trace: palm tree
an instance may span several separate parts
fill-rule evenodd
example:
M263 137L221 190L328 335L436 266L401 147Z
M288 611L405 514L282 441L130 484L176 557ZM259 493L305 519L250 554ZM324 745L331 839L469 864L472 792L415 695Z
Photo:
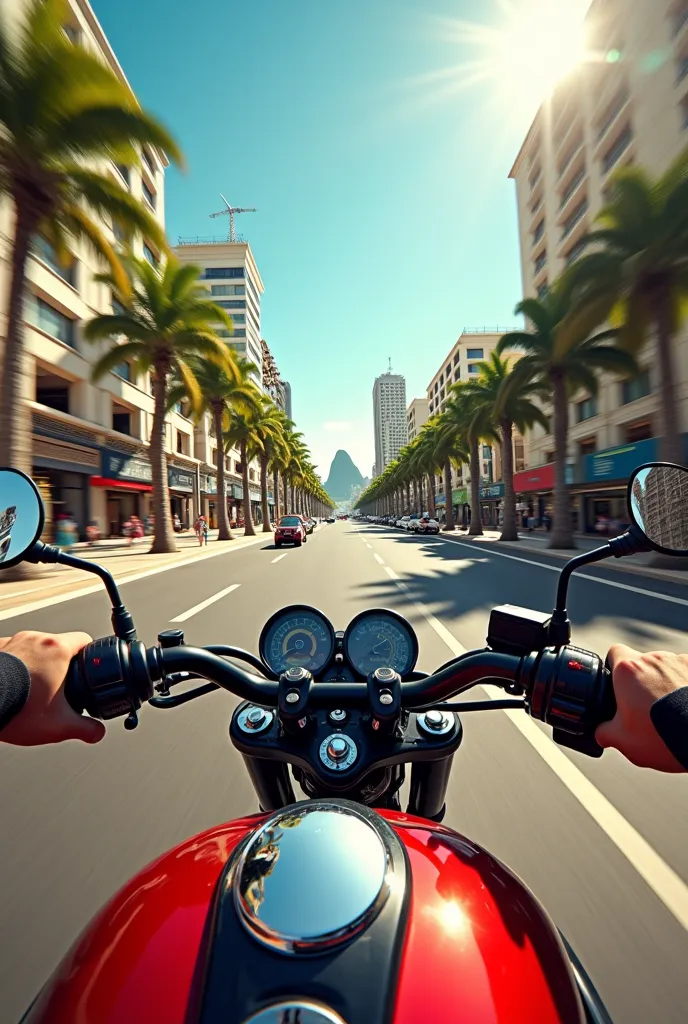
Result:
M254 432L256 453L260 463L261 491L261 502L264 533L271 532L271 527L268 496L268 476L271 457L276 448L283 440L283 415L281 411L266 395L262 400L255 419Z
M542 398L548 393L542 386L530 381L522 381L516 386L509 387L511 371L510 361L493 351L487 360L478 364L479 370L477 378L469 382L471 398L476 412L482 408L494 420L500 431L499 443L501 448L504 484L504 509L503 526L500 541L517 541L516 506L513 478L513 426L522 434L537 423L547 431L549 427L549 420L541 408L531 400L538 393Z
M200 400L197 405L196 420L200 421L207 412L211 415L217 445L216 452L218 503L218 541L233 540L229 519L226 496L225 454L222 440L223 432L229 425L229 409L237 406L251 412L257 411L260 397L250 375L258 370L255 364L234 354L233 350L227 345L228 365L221 365L198 358L194 358L188 362L192 377L200 390ZM172 409L178 402L188 398L186 385L179 380L169 389L167 408Z
M426 423L418 434L412 449L412 469L414 473L419 473L426 476L428 488L428 499L427 503L429 515L434 519L436 515L435 496L435 474L438 467L438 463L435 451L436 439L434 428L437 418L433 418Z
M192 370L193 360L200 358L216 363L231 377L237 373L237 365L227 345L218 338L214 327L219 321L231 328L231 321L223 309L206 297L207 293L198 283L200 268L190 264L183 265L171 256L162 269L154 268L146 260L128 256L127 263L130 275L128 292L121 291L115 278L103 274L99 279L110 285L123 310L116 314L98 316L84 325L84 337L90 341L109 341L113 346L95 363L93 378L98 379L125 360L130 361L136 372L151 371L154 408L150 445L150 456L153 480L154 536L151 551L157 554L177 551L171 521L165 446L165 419L171 375L183 386L191 413L198 415L202 407L201 390ZM111 341L122 334L127 340L122 343Z
M598 248L570 267L569 275L577 293L574 323L595 327L609 318L619 329L619 345L636 354L644 344L651 329L655 331L660 377L661 400L659 404L662 458L671 462L683 462L676 398L676 378L673 340L685 316L688 293L688 151L687 147L662 176L654 179L640 167L626 167L614 176L611 199L597 217L598 227L583 238L582 243Z
M452 497L452 482L451 475L452 465L459 467L470 460L470 450L465 436L455 430L450 417L440 416L436 430L436 444L435 455L443 468L446 520L444 530L453 531L456 525L454 517Z
M482 535L483 531L480 510L480 446L482 442L492 443L497 437L495 428L493 408L482 402L474 380L456 383L450 390L451 397L445 406L443 413L447 423L447 429L452 430L458 442L468 446L471 478L471 519L468 533L473 536Z
M519 392L527 383L544 388L552 395L555 453L554 520L550 546L557 548L575 548L566 481L566 466L568 450L568 400L576 391L583 389L593 397L598 391L597 373L607 371L624 376L638 373L634 358L611 342L616 336L616 330L606 330L589 337L589 322L573 322L570 316L574 308L573 290L568 279L564 278L552 286L541 300L529 297L518 304L515 311L524 315L531 324L533 329L506 334L500 340L496 349L499 354L510 349L521 349L524 353L511 371L505 391Z
M138 146L149 145L160 148L181 163L181 152L166 130L140 108L133 94L96 55L69 41L63 30L67 6L65 0L32 0L16 38L5 21L0 24L0 191L9 197L15 212L11 257L9 300L0 395L0 463L32 472L30 413L21 399L24 353L23 329L27 262L32 241L38 233L48 240L63 260L70 254L69 243L86 242L105 260L122 293L127 290L127 279L113 247L91 214L114 219L127 231L139 231L160 248L165 248L164 232L155 219L105 172L92 169L89 164L106 166L109 161L138 164Z
M224 448L227 453L233 448L238 448L240 452L242 472L242 488L243 492L242 505L244 518L245 536L256 536L251 509L249 467L250 461L263 446L257 434L257 425L260 414L260 394L256 388L257 399L255 408L249 409L245 406L234 406L228 410L228 423L223 432Z

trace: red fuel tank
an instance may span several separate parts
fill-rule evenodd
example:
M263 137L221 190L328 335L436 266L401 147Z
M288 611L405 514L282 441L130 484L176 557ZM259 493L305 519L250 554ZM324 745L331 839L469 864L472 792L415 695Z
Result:
M412 893L396 991L392 998L394 1024L449 1021L460 1024L581 1024L583 1019L575 983L558 935L539 903L514 875L484 850L447 828L394 812L381 812L405 847L411 871ZM25 1020L32 1024L188 1024L187 1012L204 935L218 879L237 844L269 816L256 815L219 826L186 841L152 863L116 894L87 928L36 999Z

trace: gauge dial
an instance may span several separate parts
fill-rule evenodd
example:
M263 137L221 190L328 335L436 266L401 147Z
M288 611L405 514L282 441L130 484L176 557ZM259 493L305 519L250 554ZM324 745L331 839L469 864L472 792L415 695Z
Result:
M270 618L263 629L259 643L260 656L277 675L292 667L302 667L315 674L321 671L331 659L334 652L335 641L333 626L318 610L305 606L291 606L280 611Z
M394 669L402 678L413 670L418 656L418 644L416 636L408 622L402 616L387 610L374 610L360 614L350 624L344 637L344 649L346 657L357 673L366 677L377 668L382 666Z

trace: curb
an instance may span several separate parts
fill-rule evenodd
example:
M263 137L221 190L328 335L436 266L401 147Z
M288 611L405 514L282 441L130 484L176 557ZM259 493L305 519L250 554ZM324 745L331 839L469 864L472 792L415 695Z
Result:
M631 559L617 559L613 557L603 562L590 564L622 572L642 576L664 582L676 583L684 586L688 585L688 572L685 574L668 570L655 569L631 564ZM470 539L468 535L455 535L439 532L442 538L451 541L466 544L480 548L495 545L501 550L512 550L544 555L552 558L556 558L564 562L575 556L575 548L570 555L560 551L555 551L530 545L520 540L516 542L492 541L477 541Z

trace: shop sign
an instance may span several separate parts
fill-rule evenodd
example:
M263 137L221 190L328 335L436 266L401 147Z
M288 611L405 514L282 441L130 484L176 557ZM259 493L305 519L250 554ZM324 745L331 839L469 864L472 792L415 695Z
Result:
M253 490L249 489L250 500L254 502L261 502L261 492L257 490Z
M480 488L480 496L481 500L496 500L504 497L504 482L500 483L497 483L486 486Z
M607 480L619 480L628 479L636 467L645 463L655 461L657 457L658 438L650 438L638 442L620 445L616 447L593 453L585 456L584 469L584 482L595 482Z
M104 478L113 480L129 480L144 483L152 483L152 470L149 462L141 458L105 449L101 453L101 473Z
M555 463L550 463L543 466L518 472L513 475L514 490L517 494L526 492L553 491L555 479ZM565 470L565 481L567 485L573 484L574 468L573 463L567 463Z
M179 492L193 492L194 488L194 475L188 472L173 466L168 466L168 486L172 489Z
M468 503L467 488L460 488L452 490L452 501L454 505L463 504Z
M201 490L207 494L217 494L217 482L216 477L208 474L202 474L201 479Z
M244 499L243 498L243 489L242 485L232 484L229 492L232 498L240 500Z
M445 505L445 497L444 493L435 495L435 505L436 507Z

